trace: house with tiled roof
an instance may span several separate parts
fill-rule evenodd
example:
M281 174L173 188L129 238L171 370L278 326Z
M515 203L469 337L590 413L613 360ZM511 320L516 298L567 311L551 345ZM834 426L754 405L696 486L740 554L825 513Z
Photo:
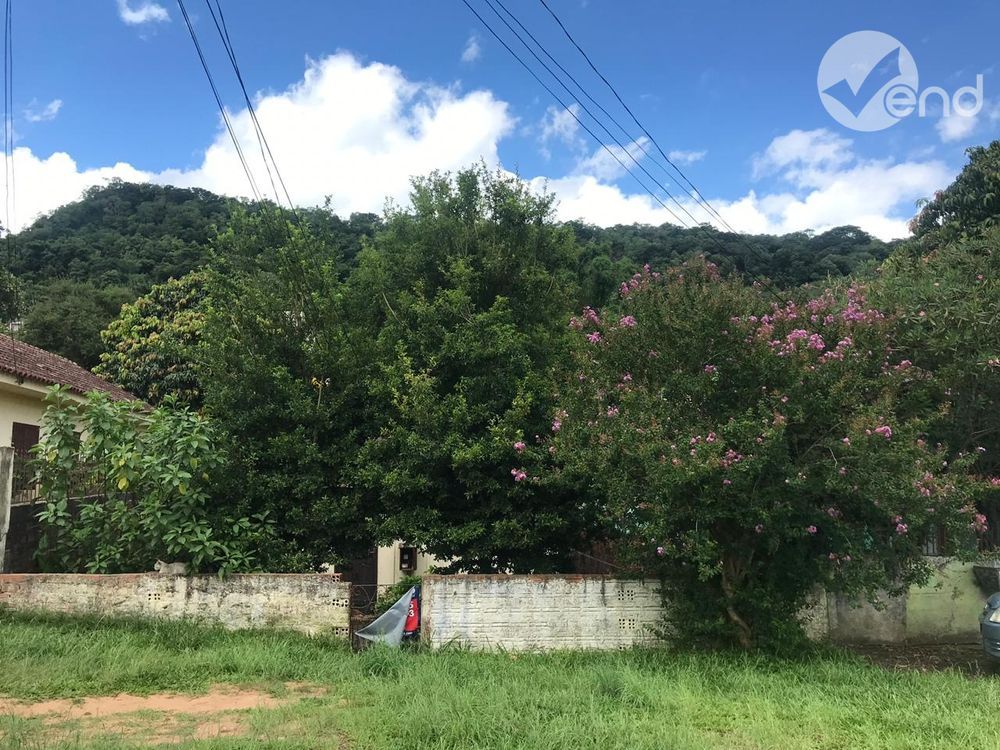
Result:
M57 384L66 387L69 396L82 401L89 392L102 391L114 400L136 400L132 394L65 358L15 339L11 336L0 334L0 571L9 570L13 561L25 554L20 548L30 546L24 534L8 534L9 529L22 528L36 511L30 507L36 498L29 464L30 450L39 440L42 415L45 407L44 400L47 390Z

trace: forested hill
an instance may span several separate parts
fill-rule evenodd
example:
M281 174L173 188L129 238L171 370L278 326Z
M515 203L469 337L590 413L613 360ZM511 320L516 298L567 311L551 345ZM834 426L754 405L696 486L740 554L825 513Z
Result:
M41 218L15 237L15 251L10 268L23 282L36 283L58 278L92 282L99 286L145 287L185 273L204 262L207 245L217 226L224 226L235 202L204 190L116 182L104 187L90 188L79 201L68 204Z
M23 335L29 342L59 353L89 367L95 364L102 346L98 333L117 315L119 308L168 278L177 278L208 262L213 235L226 229L235 210L255 211L254 205L202 190L115 181L105 186L89 189L79 201L61 207L13 237L8 265L22 286ZM704 228L686 229L667 224L659 227L636 225L602 228L570 221L580 247L579 278L581 303L601 304L623 279L645 263L661 268L702 253L725 270L736 270L754 276L766 276L781 286L793 286L850 273L865 262L885 258L892 248L855 227L841 227L816 235L807 233L745 237ZM350 269L364 237L376 232L382 221L375 214L357 214L341 219L328 207L299 210L299 217L321 236L346 272Z
M139 293L170 278L181 276L207 262L209 244L218 230L224 230L237 206L252 211L254 206L204 190L114 181L110 185L88 189L80 200L63 206L37 221L16 236L10 269L25 284L39 284L58 278L91 283L99 287L126 287ZM308 209L299 213L313 228L327 235L337 251L352 260L362 235L370 233L379 220L372 214L358 214L345 221L324 209Z
M883 242L855 226L841 226L819 234L804 232L781 235L741 235L719 232L709 227L687 229L669 224L656 227L644 225L622 225L606 228L571 222L586 257L586 276L596 295L609 278L620 281L636 267L646 263L658 268L675 265L695 255L703 255L716 264L725 272L736 271L754 278L764 276L784 288L850 274L866 263L885 259L896 244Z

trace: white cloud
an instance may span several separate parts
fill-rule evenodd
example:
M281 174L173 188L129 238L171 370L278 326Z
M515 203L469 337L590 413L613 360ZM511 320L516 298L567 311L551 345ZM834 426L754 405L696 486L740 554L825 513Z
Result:
M576 151L586 148L586 143L580 135L580 124L578 119L581 108L579 104L574 102L567 108L550 105L538 124L540 151L545 159L549 159L551 155L549 146L552 141L558 141Z
M46 158L37 157L28 147L19 147L13 151L13 163L16 175L15 191L12 195L11 217L0 217L0 222L16 230L21 229L40 215L66 203L79 199L83 191L92 186L106 183L114 178L132 182L147 182L151 175L124 163L118 163L112 166L81 170L73 159L65 152L56 152ZM5 187L0 186L0 195L3 199L2 205L6 205ZM4 164L4 157L0 154L0 165Z
M627 173L626 167L637 171L640 176L645 176L637 165L646 154L648 139L643 136L638 139L627 144L624 148L615 144L597 147L590 156L580 160L573 171L573 175L589 175L605 181L615 180Z
M37 106L37 101L33 100L24 113L25 119L29 122L35 123L55 120L62 107L63 103L61 99L54 99L40 109Z
M461 55L461 61L465 63L471 63L480 59L482 51L477 34L472 34L468 39Z
M963 140L972 134L976 129L978 125L978 117L953 113L948 116L942 116L937 122L935 126L942 141L946 143Z
M148 23L165 22L171 20L166 7L150 0L144 0L133 6L129 0L117 0L119 16L122 21L129 25L140 25Z
M754 162L756 174L774 176L781 186L777 192L760 194L752 190L737 200L709 199L712 206L737 230L755 233L783 233L812 229L820 231L844 224L854 224L883 239L907 236L907 221L914 211L914 202L945 186L955 175L940 160L896 162L858 159L850 140L823 129L811 131L794 130L776 138ZM596 169L553 180L537 178L532 182L538 190L547 185L559 198L558 214L565 219L580 219L603 226L621 223L677 223L677 219L646 193L626 193ZM711 222L711 215L692 199L684 199L681 203L699 221ZM692 220L670 201L664 202L689 224Z
M426 174L433 170L454 170L481 160L491 167L499 165L497 143L515 127L507 105L486 91L462 92L407 80L398 68L377 63L364 65L349 54L341 53L309 63L302 80L283 92L257 97L256 112L291 196L300 205L318 205L329 195L337 212L380 211L387 197L401 204L408 200L411 176ZM249 196L249 187L231 140L221 123L199 165L153 173L124 164L99 169L79 170L69 154L57 153L45 159L21 147L15 154L17 211L13 228L23 227L39 214L76 199L85 188L112 178L202 187L226 195ZM259 186L271 193L249 113L243 110L231 114L233 126Z
M667 153L671 162L682 165L689 165L702 160L707 154L706 150L695 151L693 150L673 150Z
M257 113L292 197L300 205L316 205L329 195L337 212L380 211L387 198L405 206L412 176L436 170L454 170L481 160L491 167L499 166L498 144L516 128L507 104L488 91L464 91L408 80L398 68L378 63L364 64L345 52L309 62L302 79L286 90L257 96ZM826 130L792 131L776 138L753 160L754 172L768 180L735 200L710 199L731 225L743 231L781 233L854 223L883 238L903 236L915 201L945 186L955 176L941 161L915 154L900 162L859 158L850 140ZM201 157L193 166L154 173L125 164L81 170L68 153L37 155L24 146L15 150L17 187L14 229L23 227L39 214L76 199L88 187L114 178L201 187L228 195L247 196L250 190L231 141L221 123ZM656 224L677 220L636 185L615 182L623 176L621 166L603 149L582 153L571 173L554 179L536 178L531 183L540 189L545 183L560 198L559 216L603 225L638 222ZM270 193L249 113L242 110L232 113L232 123L259 184ZM573 118L556 109L547 115L544 137L582 148ZM691 199L683 205L701 221L712 218ZM628 144L627 152L639 160L647 143L642 140ZM624 162L632 163L622 148L613 148Z
M994 127L1000 120L1000 103L995 104L983 103L981 109L975 114L969 115L957 110L952 112L948 115L940 117L935 125L942 142L948 143L967 140L984 124L984 117L988 127Z

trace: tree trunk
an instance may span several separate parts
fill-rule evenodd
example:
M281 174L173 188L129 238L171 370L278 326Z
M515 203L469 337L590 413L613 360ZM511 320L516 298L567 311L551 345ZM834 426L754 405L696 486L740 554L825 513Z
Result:
M724 555L721 577L721 586L725 602L725 607L728 618L736 628L738 640L742 648L749 650L752 645L752 631L750 626L742 617L734 606L735 592L735 586L739 584L743 577L742 567L736 559Z

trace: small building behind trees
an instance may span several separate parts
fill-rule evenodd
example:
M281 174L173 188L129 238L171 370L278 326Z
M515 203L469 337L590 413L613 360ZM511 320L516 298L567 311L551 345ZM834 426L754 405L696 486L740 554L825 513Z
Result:
M0 572L29 572L35 569L33 555L37 539L37 529L34 518L37 511L34 505L38 499L30 463L32 446L38 444L46 391L52 385L66 386L69 397L83 401L86 393L93 391L105 392L114 400L135 400L134 396L117 385L112 384L65 358L5 335L0 335Z

